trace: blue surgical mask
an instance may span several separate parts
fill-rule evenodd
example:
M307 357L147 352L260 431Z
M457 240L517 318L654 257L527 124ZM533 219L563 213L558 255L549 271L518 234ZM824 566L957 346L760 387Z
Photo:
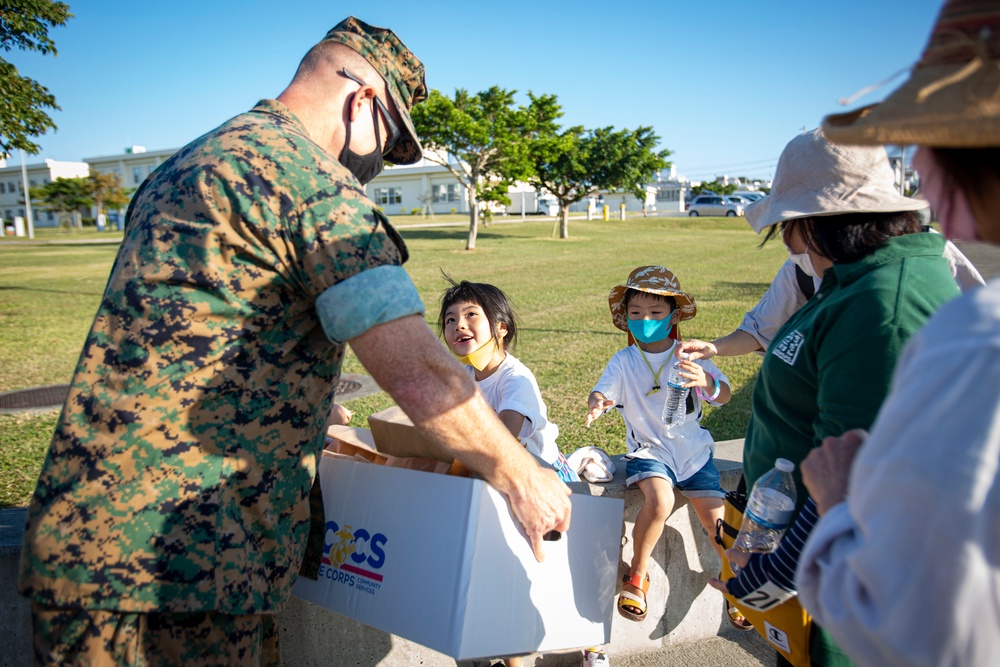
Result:
M628 320L628 329L635 339L643 343L653 343L665 340L669 336L672 329L671 320L669 316L661 320L631 319Z

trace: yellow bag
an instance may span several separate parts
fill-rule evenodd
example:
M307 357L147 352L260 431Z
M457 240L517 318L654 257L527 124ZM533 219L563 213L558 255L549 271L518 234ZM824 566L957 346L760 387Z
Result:
M725 597L728 603L738 608L760 634L772 644L780 654L796 667L810 667L810 651L809 640L812 622L811 616L802 608L796 596L780 603L765 591L757 590L744 599L737 599L727 593ZM738 490L727 492L724 502L724 519L717 527L717 538L726 549L732 546L741 526L746 504L746 492ZM726 581L734 577L727 558L723 558L720 579ZM746 489L741 478L740 489Z

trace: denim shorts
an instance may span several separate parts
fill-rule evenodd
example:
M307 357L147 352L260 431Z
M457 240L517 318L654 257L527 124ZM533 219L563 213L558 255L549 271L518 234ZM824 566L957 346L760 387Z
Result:
M690 498L709 497L724 498L725 494L722 488L720 475L714 463L714 459L710 457L704 466L693 475L678 484L674 471L659 460L643 458L628 458L626 465L626 482L628 486L636 485L640 480L653 477L658 477L666 479L686 497Z

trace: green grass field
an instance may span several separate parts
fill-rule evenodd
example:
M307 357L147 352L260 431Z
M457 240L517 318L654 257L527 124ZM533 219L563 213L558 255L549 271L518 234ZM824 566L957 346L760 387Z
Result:
M480 231L476 252L464 251L466 226L408 229L406 223L427 223L418 216L403 216L398 222L412 255L407 267L426 304L428 323L435 329L440 295L446 285L441 270L455 278L494 283L510 295L520 319L519 344L514 352L536 375L552 419L561 429L560 446L566 453L585 445L598 445L613 453L624 452L624 426L616 414L605 415L588 430L583 427L587 396L611 355L625 343L625 335L611 325L606 295L638 265L663 264L671 268L698 303L698 317L680 326L683 337L713 338L731 331L766 288L787 253L779 242L756 250L757 238L743 219L662 217L610 222L571 219L569 240L552 239L552 221L496 224ZM68 382L102 293L118 245L60 244L61 239L78 239L87 233L44 236L52 245L0 244L0 391ZM0 507L26 505L58 414L0 415ZM735 396L730 404L707 412L703 423L718 441L742 437L749 417L749 397L760 359L754 356L716 360L731 380ZM365 426L367 415L392 404L387 395L379 394L348 403L355 414L352 425ZM349 354L344 371L363 373L361 365Z

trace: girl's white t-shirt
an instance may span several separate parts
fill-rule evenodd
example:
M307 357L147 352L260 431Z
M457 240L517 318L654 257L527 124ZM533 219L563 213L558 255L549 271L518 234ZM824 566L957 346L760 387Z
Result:
M547 420L547 410L540 393L535 377L527 367L510 353L506 353L506 357L497 370L487 378L477 382L488 404L498 414L505 410L511 410L523 415L525 419L518 437L529 451L551 465L555 465L558 460L559 452L556 442L559 432L558 427ZM466 367L473 376L475 371L472 367Z
M653 370L661 369L658 382L661 389L650 396L645 395L654 387L653 373L644 361L637 345L632 345L614 354L594 389L616 404L625 422L627 430L626 441L629 457L659 460L673 471L678 481L684 481L705 465L714 452L715 443L710 433L698 424L702 414L701 400L692 389L695 410L682 425L668 430L661 418L667 395L667 381L671 364L675 362L673 345L667 352L644 354ZM728 377L710 360L696 360L706 373L729 385Z

